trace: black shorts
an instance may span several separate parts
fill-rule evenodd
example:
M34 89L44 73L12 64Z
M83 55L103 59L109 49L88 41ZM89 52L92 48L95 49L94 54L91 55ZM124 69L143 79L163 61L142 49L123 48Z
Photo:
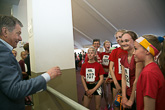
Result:
M101 86L91 95L102 95L102 90ZM88 89L92 89L98 84L93 83L95 84L88 84L86 83ZM86 91L85 94L87 97Z
M104 79L105 81L108 76L108 74L104 74Z
M116 87L113 81L111 84L111 91L113 94L113 88L117 89L116 88ZM121 80L117 80L120 86L121 86Z

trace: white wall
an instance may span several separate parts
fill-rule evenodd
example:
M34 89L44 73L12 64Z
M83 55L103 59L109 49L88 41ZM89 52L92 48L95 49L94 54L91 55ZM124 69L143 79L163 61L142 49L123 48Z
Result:
M13 5L12 8L12 12L10 13L12 13L14 17L18 18L23 24L22 32L21 36L22 38L22 42L19 42L16 49L15 50L17 51L17 55L16 59L19 61L21 59L20 55L21 51L25 51L24 50L22 46L25 45L23 44L28 42L28 38L27 23L27 0L20 0L19 5L18 3L18 7L17 5Z
M57 65L62 69L66 69L75 68L74 55L74 49L73 34L72 17L71 0L28 0L28 11L30 10L29 8L31 8L31 12L28 12L28 25L28 29L32 28L32 35L30 35L29 44L30 42L30 53L32 65L32 71L37 73L45 71L50 68Z

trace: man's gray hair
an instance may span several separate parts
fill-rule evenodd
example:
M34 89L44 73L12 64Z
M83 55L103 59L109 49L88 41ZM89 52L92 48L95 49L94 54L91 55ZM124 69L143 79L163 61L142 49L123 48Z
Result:
M13 31L17 23L18 24L22 27L23 27L23 24L16 18L12 16L0 15L0 35L2 32L2 28L5 27L11 32Z

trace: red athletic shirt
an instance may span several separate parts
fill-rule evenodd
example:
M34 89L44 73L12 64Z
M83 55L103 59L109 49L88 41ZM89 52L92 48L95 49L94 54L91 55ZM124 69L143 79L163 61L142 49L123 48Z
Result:
M109 69L109 57L110 53L102 52L100 55L102 61L102 65L104 69L105 68Z
M101 63L99 62L101 62L100 53L101 52L97 51L97 62ZM89 62L87 61L89 60L87 54L89 53L87 53L85 57L85 62Z
M97 62L91 63L86 62L82 65L80 75L84 76L85 78L86 76L86 70L90 68L94 69L95 71L95 81L97 82L99 80L99 76L104 74L104 72L103 68L101 64ZM87 81L87 83L88 83L88 82Z
M114 66L115 68L114 72L117 80L121 80L121 73L119 73L119 71L118 62L122 55L123 55L128 52L124 50L119 47L119 48L114 49L111 53L109 57L109 60L114 62Z
M22 72L25 72L25 64L23 60L20 60L19 62Z
M161 71L156 63L153 62L151 63L146 66L145 66L140 75L138 79L137 85L136 96L137 106L137 110L144 110L144 96L148 96L156 100L155 109L156 110L165 110L164 105L165 107L165 80L163 75Z
M129 77L130 87L126 86L127 87L126 89L126 93L129 97L131 95L134 81L135 79L135 71L136 63L134 59L134 55L132 56L131 61L132 62L128 63L128 53L124 55L121 57L121 63L124 67L129 69Z

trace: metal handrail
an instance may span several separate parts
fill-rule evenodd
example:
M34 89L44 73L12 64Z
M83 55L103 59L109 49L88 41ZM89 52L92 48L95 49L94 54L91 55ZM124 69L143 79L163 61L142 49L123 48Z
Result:
M76 102L69 98L59 92L55 90L49 86L47 86L47 90L57 97L59 98L72 107L77 110L90 110L85 107Z

